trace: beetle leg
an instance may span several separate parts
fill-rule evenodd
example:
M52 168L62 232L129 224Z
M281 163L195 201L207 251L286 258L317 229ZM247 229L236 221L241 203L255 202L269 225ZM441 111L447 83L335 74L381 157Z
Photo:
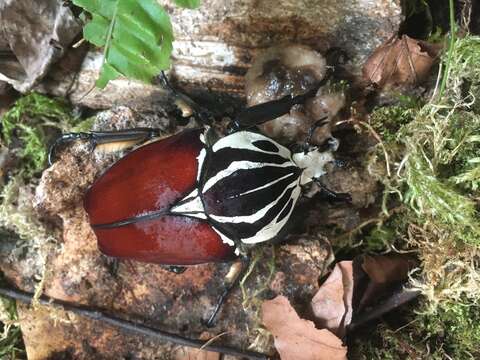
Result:
M228 282L224 290L220 295L217 300L217 302L213 311L209 318L205 323L206 327L213 327L215 319L221 307L229 295L238 285L240 281L248 270L250 262L250 257L247 255L240 258L241 269L236 271L237 272L232 280ZM238 263L234 263L231 268L231 271L235 267Z
M290 112L290 109L295 105L304 103L307 99L315 96L319 88L327 83L330 76L326 75L323 80L319 82L316 86L304 94L295 96L291 95L287 95L280 99L252 106L242 111L232 122L229 127L230 132L234 132L239 130L246 129L256 126L279 117Z
M319 179L315 179L315 181L320 188L323 194L324 194L329 198L336 201L344 201L349 203L353 202L350 194L346 193L339 193L331 190L326 187Z
M303 146L305 154L309 151L311 140L316 129L320 128L328 124L329 123L328 118L328 116L324 116L318 120L309 128L308 133Z
M202 126L211 125L213 117L209 110L201 106L187 95L179 91L172 86L163 70L161 72L160 78L164 87L168 88L174 95L175 99L175 104L182 114L182 117L194 116L195 120Z
M113 131L91 132L67 133L62 135L56 139L49 149L48 161L50 166L54 161L59 147L67 143L78 140L84 140L89 142L94 150L98 146L110 147L110 149L119 150L127 148L144 142L156 137L160 136L160 129L150 128L135 128L123 130Z
M186 271L187 267L183 266L169 265L168 266L164 266L163 268L168 271L178 275L181 274Z

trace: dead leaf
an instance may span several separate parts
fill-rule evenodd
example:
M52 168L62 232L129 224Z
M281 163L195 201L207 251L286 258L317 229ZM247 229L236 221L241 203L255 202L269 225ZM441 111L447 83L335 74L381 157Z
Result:
M220 360L220 354L215 352L211 352L203 350L186 347L181 347L177 349L173 355L173 360Z
M327 328L341 338L345 335L346 326L350 324L352 317L353 278L353 274L352 261L343 261L336 264L334 269L314 297L311 304L314 315L318 321L317 324L321 327Z
M36 81L45 75L50 65L62 56L66 47L73 41L75 36L81 31L81 27L69 8L62 1L52 0L15 0L0 2L0 55L0 79L11 84L20 92L26 92L34 85Z
M413 257L402 254L387 254L389 255L377 256L373 256L367 255L363 257L363 262L361 266L373 282L381 284L391 282L402 281L408 279L408 273L416 266L416 262Z
M385 255L373 256L368 255L356 257L353 261L344 261L337 263L327 279L321 286L311 302L311 306L317 326L327 328L341 338L345 337L347 327L351 324L352 318L362 314L362 312L367 311L369 306L374 306L379 304L390 296L408 279L408 272L418 265L415 258L407 254L389 254Z
M379 300L389 296L394 288L408 279L408 274L414 267L418 265L414 257L407 254L398 254L394 254L378 255L374 256L366 255L358 258L361 268L367 276L366 282L362 288L360 295L357 291L355 295L354 307L356 311L362 311L365 307L377 303Z
M388 86L394 86L406 84L416 84L422 81L427 77L440 49L438 46L403 35L401 38L393 37L377 48L364 64L363 71L364 78L371 82L381 87Z
M290 304L287 298L283 296L279 296L274 299L269 301L265 301L262 306L262 319L263 323L274 336L275 342L275 347L279 353L282 360L335 360L346 359L347 348L342 345L342 341L327 329L316 329L313 322L306 320L300 318Z

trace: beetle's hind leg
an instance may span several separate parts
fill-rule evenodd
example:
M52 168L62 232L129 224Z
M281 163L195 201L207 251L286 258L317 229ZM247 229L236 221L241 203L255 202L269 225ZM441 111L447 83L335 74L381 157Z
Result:
M49 150L48 161L50 166L54 162L57 154L60 147L68 143L79 140L88 141L93 149L99 147L103 147L105 151L117 151L141 144L153 138L160 136L160 129L152 128L135 128L126 130L110 131L88 132L68 133L64 134L57 138L51 146Z
M221 307L233 290L237 287L249 268L250 262L250 257L247 255L240 257L240 261L235 262L231 267L229 272L226 277L227 279L225 288L218 298L214 309L208 320L204 323L208 327L213 327L216 317L218 314Z

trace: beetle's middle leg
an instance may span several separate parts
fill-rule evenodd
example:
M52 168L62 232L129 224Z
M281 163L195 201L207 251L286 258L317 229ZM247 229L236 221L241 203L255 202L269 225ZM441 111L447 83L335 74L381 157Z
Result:
M164 266L161 267L168 271L177 275L181 274L185 272L187 268L186 266L168 265Z
M179 90L172 86L169 80L164 71L161 71L160 78L163 86L167 88L171 91L175 98L175 104L182 114L182 117L186 118L190 116L193 116L199 125L203 126L207 125L211 125L212 121L214 117L210 111L204 107L200 105L187 95Z
M51 146L49 150L48 161L50 165L54 162L59 148L63 145L78 140L88 141L94 150L96 147L103 147L105 151L117 151L141 144L153 138L160 136L162 130L154 128L133 128L124 130L110 131L87 132L71 133L66 133L57 138Z

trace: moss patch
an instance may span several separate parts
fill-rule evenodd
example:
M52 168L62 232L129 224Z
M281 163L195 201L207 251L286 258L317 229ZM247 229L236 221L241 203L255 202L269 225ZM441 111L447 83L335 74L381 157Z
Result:
M20 165L18 169L24 178L28 179L37 174L45 167L47 158L48 146L60 132L65 132L72 131L73 127L83 124L82 120L73 115L72 109L66 101L60 98L52 98L36 93L30 93L16 101L12 108L3 115L0 120L1 124L0 138L20 160Z
M18 325L18 317L16 307L16 302L13 300L7 299L0 297L0 319L1 323L0 328L1 333L0 338L0 359L17 359L25 357L25 350L22 341L22 337L20 329Z
M74 116L71 108L67 102L58 98L50 98L34 92L19 99L0 119L0 142L8 147L8 152L14 159L15 167L10 168L5 175L6 182L0 189L0 236L5 257L12 261L19 261L27 253L32 255L28 267L33 279L38 280L36 291L37 296L41 294L44 277L47 272L48 258L53 251L53 246L58 235L58 230L51 228L42 221L34 206L34 190L38 182L38 176L46 165L49 144L62 132L73 131L73 126L83 126L85 130L91 125ZM17 325L15 303L4 299L0 299L0 315L3 328L3 334L0 338L0 358L10 359L23 358L20 328ZM16 236L6 236L12 233ZM8 242L13 245L8 246Z
M412 275L411 285L421 290L424 298L404 318L404 327L384 324L367 339L358 339L354 346L355 358L372 359L424 358L433 359L479 359L480 329L479 325L480 277L480 215L479 211L480 179L480 37L468 36L456 40L443 60L445 86L443 92L436 91L425 104L402 102L394 106L375 109L369 123L383 141L374 150L369 169L385 186L383 214L376 226L370 228L362 239L368 251L378 251L393 247L415 251L422 262L422 268ZM389 176L378 168L385 168L386 160L391 170ZM401 212L392 212L391 208L406 208Z

